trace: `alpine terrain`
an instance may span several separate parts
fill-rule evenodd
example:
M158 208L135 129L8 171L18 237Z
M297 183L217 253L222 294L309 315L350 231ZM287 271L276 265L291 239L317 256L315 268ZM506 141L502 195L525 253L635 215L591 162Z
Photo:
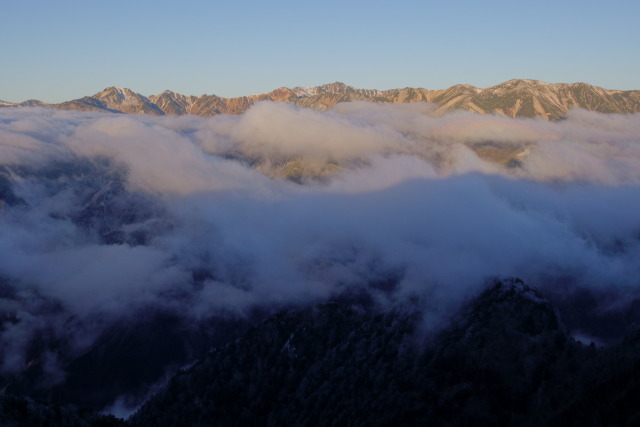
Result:
M560 83L548 83L527 79L515 79L487 88L479 88L463 84L440 90L431 90L420 88L409 88L385 90L357 89L339 82L313 87L279 88L269 93L231 98L224 98L214 95L189 96L176 93L168 90L148 98L130 89L110 87L94 95L57 104L45 104L34 99L17 104L0 101L0 107L13 106L36 106L69 110L115 112L160 115L168 114L177 115L190 114L202 116L211 116L219 114L241 114L257 102L262 101L286 102L297 106L325 110L341 102L362 101L382 103L404 103L425 102L438 104L438 111L465 110L481 114L496 114L509 117L540 117L551 120L561 118L570 109L577 108L606 113L632 113L640 111L640 90L609 90L583 83L564 84Z

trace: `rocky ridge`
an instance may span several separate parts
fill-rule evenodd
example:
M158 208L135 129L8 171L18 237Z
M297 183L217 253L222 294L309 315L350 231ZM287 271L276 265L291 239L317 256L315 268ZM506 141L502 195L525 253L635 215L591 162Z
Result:
M211 116L219 114L241 114L258 101L286 102L301 107L325 110L340 102L363 101L395 104L400 103L427 102L437 104L439 113L454 110L465 110L480 114L496 114L509 117L540 117L551 120L561 118L570 108L578 108L605 113L634 113L640 111L640 90L610 90L584 83L548 83L527 79L515 79L487 88L480 88L462 84L439 90L430 90L422 88L408 88L385 90L358 89L339 82L312 87L279 88L267 93L233 98L225 98L214 95L189 96L169 91L147 97L129 89L110 87L94 95L57 104L46 104L36 100L31 100L16 104L0 101L0 107L36 106L69 110L115 112L160 115L170 114L175 115L191 114L202 116Z

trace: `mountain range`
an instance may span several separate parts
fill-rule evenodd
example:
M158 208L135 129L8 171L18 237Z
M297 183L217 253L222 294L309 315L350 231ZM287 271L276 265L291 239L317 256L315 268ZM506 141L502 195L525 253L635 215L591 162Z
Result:
M495 114L511 117L540 117L550 120L560 119L569 109L578 108L605 113L634 113L640 111L640 90L611 90L583 83L549 83L527 79L514 79L488 88L480 88L462 84L441 90L430 90L422 88L409 88L385 90L358 89L339 82L311 87L278 88L268 93L231 98L225 98L214 95L184 95L167 90L159 94L147 97L128 88L110 87L94 95L56 104L47 104L37 100L29 100L18 104L0 101L0 107L23 107L36 106L66 110L95 111L159 115L177 115L190 114L202 116L213 116L219 114L241 114L258 101L286 102L297 106L319 110L325 110L340 102L361 101L384 103L399 103L428 102L438 105L438 111L465 110L480 114Z

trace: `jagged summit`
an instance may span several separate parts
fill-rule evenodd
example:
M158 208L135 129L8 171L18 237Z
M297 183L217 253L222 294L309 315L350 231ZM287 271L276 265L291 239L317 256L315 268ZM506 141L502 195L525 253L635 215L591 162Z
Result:
M335 83L324 84L326 85L319 86L317 92L320 93L329 93L333 94L338 93L343 93L354 90L356 89L350 86L349 86L342 82L333 82Z
M99 98L103 98L114 97L118 98L121 100L125 100L129 98L141 96L140 94L130 89L115 86L111 86L93 95L93 97Z
M498 86L507 87L529 87L543 85L549 85L553 84L533 79L512 79L492 87L500 87Z
M117 87L113 86L105 89L91 97L102 101L110 109L117 110L126 113L139 113L158 115L165 115L164 111L146 97L130 89Z
M479 88L466 84L459 84L443 90L430 90L422 88L407 88L386 90L358 89L341 82L335 82L318 86L289 88L282 87L267 93L230 98L225 98L214 95L184 95L168 90L148 98L128 88L110 87L92 96L56 104L45 104L33 100L18 105L23 106L37 106L64 109L86 110L159 115L165 114L210 116L220 114L241 114L257 102L265 100L290 103L301 107L325 110L340 102L363 101L386 103L400 103L427 102L437 104L439 113L454 110L465 110L480 114L495 114L510 117L539 117L547 119L562 118L569 109L579 108L606 113L634 113L640 111L640 90L623 91L606 89L582 83L549 83L531 79L513 79L487 88ZM17 105L0 101L0 107L11 107Z
M331 94L344 93L356 91L354 87L347 85L342 82L335 82L333 83L325 84L320 86L306 87L296 87L292 89L289 89L285 87L279 89L284 90L289 90L293 91L296 95L302 97L306 97L315 96L321 94Z

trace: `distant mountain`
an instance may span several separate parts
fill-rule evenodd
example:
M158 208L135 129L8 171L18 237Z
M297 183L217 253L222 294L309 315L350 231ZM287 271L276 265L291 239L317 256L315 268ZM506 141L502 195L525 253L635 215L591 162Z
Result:
M241 114L258 101L265 100L290 103L302 107L325 110L340 102L363 101L386 103L430 102L439 105L438 111L465 110L481 114L497 114L510 117L541 117L551 120L561 118L570 108L578 108L605 113L632 113L640 111L640 90L621 91L604 89L584 83L563 84L524 79L515 79L484 89L468 85L457 85L441 90L431 90L420 88L408 88L387 90L357 89L339 82L312 87L279 88L269 93L232 98L224 98L214 95L189 96L169 91L146 97L130 89L110 87L94 95L57 104L47 104L34 100L16 104L0 101L0 107L17 106L37 106L70 110L115 112L159 115L168 114L177 115L190 114L202 116L211 116L219 114Z
M160 108L146 97L130 89L115 87L110 87L90 97L84 97L80 99L66 102L57 105L56 108L86 111L99 111L104 110L114 112L142 114L162 115L166 114Z

